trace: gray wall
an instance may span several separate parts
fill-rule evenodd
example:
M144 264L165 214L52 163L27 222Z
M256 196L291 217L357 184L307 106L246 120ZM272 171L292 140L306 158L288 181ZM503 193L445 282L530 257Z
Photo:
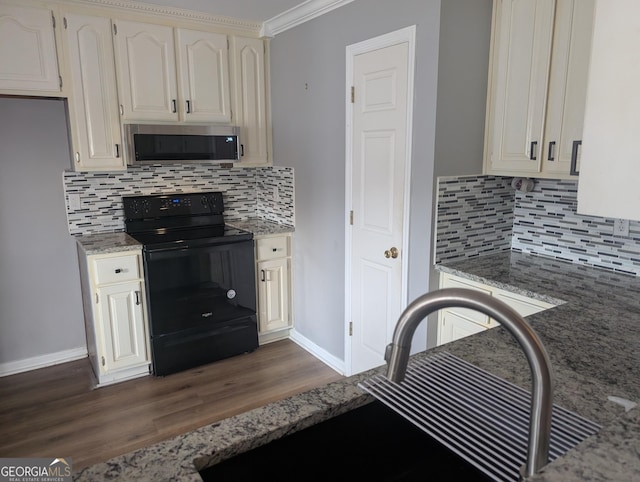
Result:
M69 155L65 104L61 100L0 98L0 252L0 364L86 347L77 258L75 244L68 232L62 183L62 171L69 166Z
M467 77L468 83L482 82L468 93L466 82L457 82L441 92L438 88L440 12L440 0L357 0L350 4L278 35L271 41L271 67L274 155L274 164L295 167L296 209L296 227L294 253L294 307L296 330L335 357L344 360L344 317L345 295L344 279L345 245L345 46L412 25L417 25L414 118L409 254L409 300L428 291L431 265L432 221L436 163L445 163L447 172L477 170L482 158L482 140L491 8L491 0L447 0L443 6L443 28L446 33L447 50L441 53L451 57L443 68L444 81L454 79L459 72ZM470 5L473 13L460 12ZM437 129L442 137L440 144L436 139ZM443 119L440 127L435 111ZM471 111L471 119L465 120Z
M441 7L439 57L438 74L438 98L435 147L435 164L434 179L440 176L478 174L482 173L482 166L489 54L491 27L492 0L444 0ZM437 315L431 315L427 336L429 347L435 346ZM437 289L439 284L439 277L432 264L429 286L431 291ZM435 221L436 199L435 189L432 207L432 216Z

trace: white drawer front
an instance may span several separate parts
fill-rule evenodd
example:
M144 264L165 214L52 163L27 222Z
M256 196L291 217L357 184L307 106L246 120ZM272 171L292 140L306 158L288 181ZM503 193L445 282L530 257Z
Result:
M95 260L95 271L96 285L137 279L141 277L139 270L138 255L127 255L107 258L102 258Z
M276 237L262 238L256 240L257 250L257 260L261 261L278 258L286 257L290 255L289 250L288 236L278 236Z

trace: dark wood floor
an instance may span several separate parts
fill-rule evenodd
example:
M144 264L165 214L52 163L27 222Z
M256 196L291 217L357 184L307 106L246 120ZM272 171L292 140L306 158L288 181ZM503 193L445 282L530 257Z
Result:
M81 360L11 376L0 379L0 457L72 457L74 471L234 415L342 378L339 374L288 339L262 346L253 353L241 355L208 365L165 377L146 377L96 389L91 388L92 377L88 359Z

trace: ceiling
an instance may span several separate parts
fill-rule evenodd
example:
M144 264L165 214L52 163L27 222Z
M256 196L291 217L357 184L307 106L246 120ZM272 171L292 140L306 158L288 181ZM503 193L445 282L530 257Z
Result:
M263 22L276 16L300 4L305 3L305 0L146 0L142 1L136 0L140 3L145 3L191 10L211 14L238 18Z

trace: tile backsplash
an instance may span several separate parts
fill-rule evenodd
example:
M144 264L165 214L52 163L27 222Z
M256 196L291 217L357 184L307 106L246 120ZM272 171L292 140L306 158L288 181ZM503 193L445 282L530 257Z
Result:
M436 263L471 257L506 249L533 254L547 256L575 263L613 270L633 275L640 275L640 222L629 221L630 232L628 237L613 236L613 219L577 214L577 181L536 179L533 191L528 193L516 191L510 187L511 177L481 176L464 176L438 179L438 196L435 259Z
M438 177L438 197L437 206L435 263L457 259L474 257L496 251L509 250L511 246L511 237L514 215L514 191L510 185L510 178L491 176L466 176L462 177Z
M577 214L577 181L569 180L547 180L537 179L534 189L531 193L516 192L514 211L514 223L512 237L512 250L548 256L576 263L609 269L635 275L640 275L640 223L636 221L629 221L629 237L613 236L614 219Z
M177 192L222 191L224 200L226 219L235 220L257 217L281 224L294 225L294 191L293 168L282 167L214 169L205 164L187 164L176 166L130 166L126 172L110 172L90 173L66 171L62 174L70 235L102 232L122 231L124 227L122 196L159 194ZM80 209L72 209L69 204L69 194L78 194L80 198Z

